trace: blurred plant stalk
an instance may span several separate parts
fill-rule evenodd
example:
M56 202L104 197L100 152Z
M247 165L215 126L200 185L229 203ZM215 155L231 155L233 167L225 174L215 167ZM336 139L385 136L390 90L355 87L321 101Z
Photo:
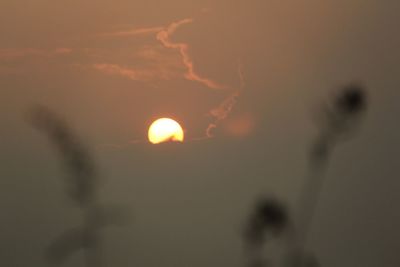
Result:
M341 91L329 102L324 106L316 121L319 128L319 134L311 149L309 156L309 174L301 193L299 202L300 206L299 211L299 244L304 249L307 244L310 230L316 211L318 204L318 200L321 193L329 164L334 149L341 141L349 139L356 133L366 109L366 94L364 88L357 84L350 84Z
M64 161L70 174L67 180L68 192L71 198L83 212L83 225L79 227L68 230L53 242L48 249L48 257L51 262L59 264L66 260L73 252L80 249L84 249L85 261L87 267L104 267L100 230L104 225L104 211L100 206L97 191L97 174L92 160L87 149L76 137L65 122L50 110L42 106L37 106L31 111L30 118L33 125L37 128L45 133L58 150Z

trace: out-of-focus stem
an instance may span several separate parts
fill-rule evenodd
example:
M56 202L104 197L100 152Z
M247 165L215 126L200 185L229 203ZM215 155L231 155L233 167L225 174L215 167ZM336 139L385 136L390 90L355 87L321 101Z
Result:
M320 137L316 145L317 148L322 150L322 153L319 153L310 157L309 168L309 173L301 193L300 198L299 219L300 217L299 225L300 223L298 239L299 237L299 242L302 247L306 246L308 236L316 211L318 204L318 200L323 187L324 182L329 161L332 151L333 140L329 134Z
M85 262L87 267L104 267L105 265L102 258L102 249L99 231L98 224L96 221L96 214L97 210L96 206L92 205L90 206L86 206L85 209L84 220L83 225L84 233L84 252Z

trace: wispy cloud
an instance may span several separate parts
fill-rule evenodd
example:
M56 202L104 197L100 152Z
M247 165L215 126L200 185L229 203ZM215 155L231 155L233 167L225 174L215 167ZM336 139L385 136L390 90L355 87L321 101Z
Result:
M93 67L98 70L104 73L111 75L118 75L126 77L132 80L141 81L146 81L150 80L154 77L154 73L150 72L151 71L138 70L121 66L116 64L94 64Z
M39 70L48 67L48 63L53 59L60 57L64 57L74 51L69 48L60 47L60 48L45 49L41 48L0 48L0 75L7 75L20 74L28 72L32 72L32 67L35 70Z
M145 34L155 34L157 40L162 44L164 48L171 49L178 51L181 57L181 62L187 71L184 74L184 78L191 81L195 81L200 83L209 88L214 89L225 89L226 87L208 78L202 77L195 69L194 63L190 55L189 50L189 45L186 43L178 43L171 41L171 37L176 31L179 27L193 22L193 18L188 18L175 22L173 22L166 26L155 27L145 28L138 28L130 30L124 31L119 31L111 33L107 33L101 34L101 36L118 37L124 37L135 36Z
M192 23L194 19L187 18L189 19L184 19L177 22L172 23L164 29L157 33L157 39L167 48L174 49L178 50L182 58L182 61L187 70L186 75L185 73L185 78L189 80L198 82L212 89L224 89L225 87L210 79L202 77L198 74L195 70L194 64L190 56L189 51L189 47L187 43L175 43L170 40L170 36L182 25Z
M132 36L143 35L148 34L155 33L159 32L163 30L163 27L151 27L149 28L139 28L125 31L121 31L109 33L105 33L98 35L106 37L109 36L123 37Z
M165 53L165 48L158 44L154 45L145 45L139 48L133 53L129 51L122 51L119 58L112 53L105 51L96 51L96 61L102 61L91 65L91 67L108 75L115 75L127 78L132 80L144 82L153 82L159 80L170 80L179 77L184 69L179 59L172 53ZM126 53L131 53L128 60L127 59Z
M214 108L209 111L209 117L210 115L213 119L213 120L209 125L206 130L206 136L210 138L210 137L214 137L212 131L217 127L220 122L227 118L236 104L241 93L245 86L244 74L243 73L242 66L243 65L239 64L238 69L238 74L240 81L240 85L239 89L237 89L221 102L220 105Z
M0 60L9 60L33 56L51 56L63 54L67 54L72 52L72 49L68 48L43 49L33 48L0 48Z
M207 88L215 90L226 89L231 92L219 105L208 112L208 116L212 117L212 121L208 126L205 133L205 137L199 139L213 137L213 131L222 121L226 119L236 104L245 84L241 65L239 66L238 71L241 86L237 89L219 83L209 78L204 77L197 72L195 65L189 52L190 48L188 43L184 42L175 42L170 39L173 35L181 26L193 23L193 18L187 18L173 22L166 26L161 27L141 28L137 28L132 30L103 34L103 36L125 37L146 34L154 33L156 38L165 49L178 51L179 55L180 64L183 65L184 78L190 81L197 82L203 85ZM153 78L159 78L164 76L155 75L156 72L147 71L122 67L115 64L96 64L95 68L103 72L108 74L125 76L133 80L149 81ZM158 47L154 46L148 46L144 49L138 52L137 56L153 62L158 69L168 69L165 65L166 61L172 63L169 67L173 66L175 69L172 74L183 70L176 68L176 55L173 61L169 56L168 60L160 59L166 55L165 51L161 52ZM163 65L163 68L159 67Z
M39 55L43 54L43 51L38 49L32 48L21 48L23 49L15 48L9 48L1 49L0 47L0 59L11 59L18 58L35 55Z
M165 71L174 72L176 77L181 76L182 71L184 71L184 65L183 67L180 60L175 53L166 53L165 48L160 45L156 44L157 45L147 45L140 48L134 53L134 57L142 61L144 65L150 66L155 69L162 69Z
M73 50L71 48L67 48L63 47L61 48L57 48L54 50L54 54L68 54L72 52Z

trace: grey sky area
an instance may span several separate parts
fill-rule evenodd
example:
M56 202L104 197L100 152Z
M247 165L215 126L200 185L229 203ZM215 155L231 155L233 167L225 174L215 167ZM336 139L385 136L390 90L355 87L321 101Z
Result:
M340 89L351 83L363 84L367 93L367 109L353 137L334 146L306 244L323 267L400 267L400 185L399 174L400 128L399 124L400 106L400 1L390 0L282 0L201 0L118 0L64 1L42 0L0 0L0 267L30 267L53 266L46 258L47 247L65 231L83 224L84 213L68 194L67 185L70 174L62 155L45 133L32 124L32 109L39 104L46 107L59 117L91 156L99 181L98 201L101 205L122 208L125 218L122 224L101 229L103 263L113 267L247 267L243 241L244 227L256 201L262 196L273 196L285 204L294 221L302 188L309 172L308 154L318 135L315 119ZM151 122L158 117L172 117L181 124L185 132L185 142L153 145L147 141L147 131ZM84 250L76 250L60 266L86 267ZM277 245L264 247L262 253L277 255L281 248Z

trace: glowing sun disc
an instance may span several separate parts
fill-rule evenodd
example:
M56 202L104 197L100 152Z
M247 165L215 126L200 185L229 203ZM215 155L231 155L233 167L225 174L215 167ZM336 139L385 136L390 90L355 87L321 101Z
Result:
M183 142L184 138L184 133L182 127L175 121L169 118L160 118L153 122L149 128L148 133L148 138L151 143L156 144L164 142L173 141Z

